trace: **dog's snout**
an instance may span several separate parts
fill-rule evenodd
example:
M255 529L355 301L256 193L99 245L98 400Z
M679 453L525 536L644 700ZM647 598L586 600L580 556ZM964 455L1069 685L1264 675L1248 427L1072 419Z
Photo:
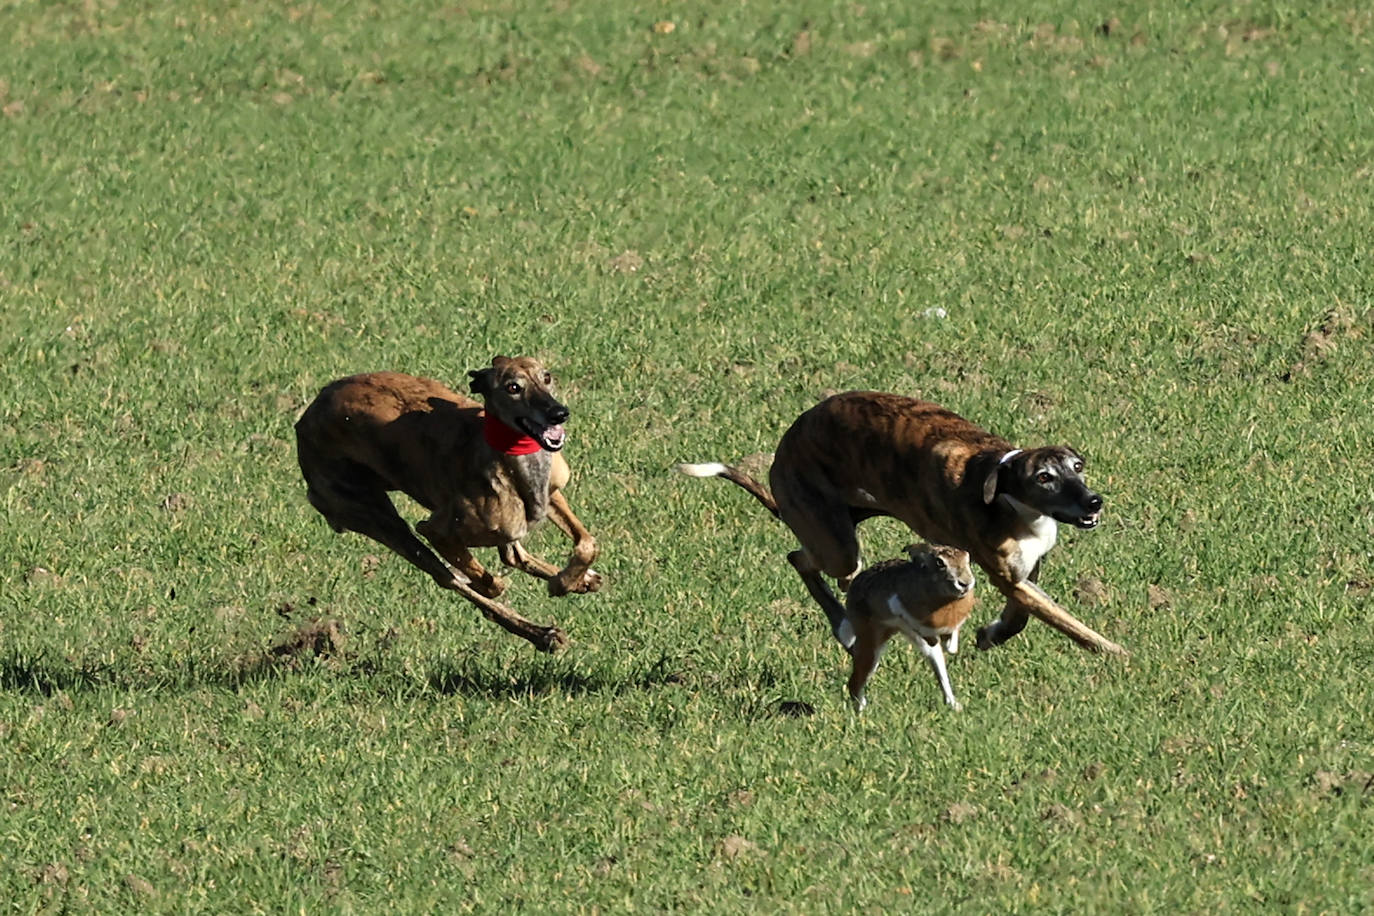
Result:
M561 424L567 421L569 414L569 410L562 404L555 402L547 410L547 416L550 423L555 424Z
M1100 511L1103 505L1103 500L1100 494L1089 492L1085 503L1089 511L1095 512Z

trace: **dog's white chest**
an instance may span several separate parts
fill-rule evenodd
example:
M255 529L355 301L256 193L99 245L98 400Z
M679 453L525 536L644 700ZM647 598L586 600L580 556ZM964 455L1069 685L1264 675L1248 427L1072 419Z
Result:
M1022 576L1029 575L1039 561L1057 542L1058 526L1054 519L1038 512L1010 496L1003 496L1017 512L1021 523L1021 531L1015 538L1017 556L1015 561Z
M1031 569L1054 546L1057 540L1058 527L1056 522L1048 516L1039 516L1030 526L1031 534L1017 539L1018 547L1024 563Z

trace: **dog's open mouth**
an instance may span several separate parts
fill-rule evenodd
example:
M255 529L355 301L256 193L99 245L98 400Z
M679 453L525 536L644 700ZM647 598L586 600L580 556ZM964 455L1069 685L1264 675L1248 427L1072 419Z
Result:
M1052 514L1056 521L1065 524L1070 524L1081 529L1091 529L1096 527L1100 520L1101 514L1100 510L1096 512L1082 513L1056 512Z
M565 444L566 434L564 426L560 424L544 426L527 417L521 417L517 421L524 432L536 440L541 447L549 451L559 451Z

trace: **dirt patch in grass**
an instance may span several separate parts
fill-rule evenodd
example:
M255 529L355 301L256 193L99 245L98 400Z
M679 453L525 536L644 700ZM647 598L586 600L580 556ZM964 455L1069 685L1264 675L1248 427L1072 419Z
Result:
M252 651L240 655L233 660L234 673L239 680L250 679L283 670L292 671L300 670L309 660L317 660L331 664L341 664L352 658L347 651L348 640L342 624L338 619L326 616L317 616L294 624L284 633L277 637L265 651ZM277 612L289 620L291 607L285 606Z
M1294 378L1309 375L1312 369L1334 354L1342 340L1361 338L1363 333L1351 309L1343 305L1339 305L1326 313L1319 324L1304 336L1298 358L1281 376L1282 381L1291 382Z
M321 657L326 658L343 656L347 640L339 620L327 617L318 617L301 623L278 639L269 651L270 656L281 658Z
M1374 774L1366 771L1350 771L1342 773L1326 770L1318 770L1311 776L1311 785L1320 795L1342 796L1348 793L1363 797L1374 797Z

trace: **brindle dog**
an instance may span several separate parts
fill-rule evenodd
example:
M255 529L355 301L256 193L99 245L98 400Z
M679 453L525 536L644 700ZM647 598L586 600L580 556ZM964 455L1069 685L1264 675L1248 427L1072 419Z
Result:
M844 590L860 568L856 524L874 516L894 516L928 540L966 550L1008 600L998 620L978 631L978 647L985 650L1020 633L1031 613L1089 650L1125 655L1125 650L1075 619L1036 585L1042 556L1056 543L1058 521L1087 529L1098 525L1103 500L1082 481L1083 458L1076 450L1061 446L1021 450L937 404L891 394L859 391L832 396L802 414L780 439L770 474L771 493L748 475L724 464L680 465L680 470L692 476L722 476L745 488L792 529L802 546L788 557L838 633L845 611L821 575L830 575Z
M538 626L495 600L506 589L506 582L487 571L470 552L471 547L497 547L503 563L547 581L550 595L597 591L602 579L590 566L599 552L595 540L570 509L562 491L571 473L562 453L569 410L555 398L552 375L536 359L497 356L489 367L472 371L470 389L484 398L485 406L432 380L398 373L375 373L342 378L325 387L296 423L298 457L310 501L336 531L355 530L383 544L431 576L442 587L458 592L490 619L544 651L553 653L567 644L566 635L557 626ZM573 554L563 570L527 552L519 541L547 517L573 541ZM443 561L414 535L397 512L387 492L403 491L432 513L415 527L443 557Z

